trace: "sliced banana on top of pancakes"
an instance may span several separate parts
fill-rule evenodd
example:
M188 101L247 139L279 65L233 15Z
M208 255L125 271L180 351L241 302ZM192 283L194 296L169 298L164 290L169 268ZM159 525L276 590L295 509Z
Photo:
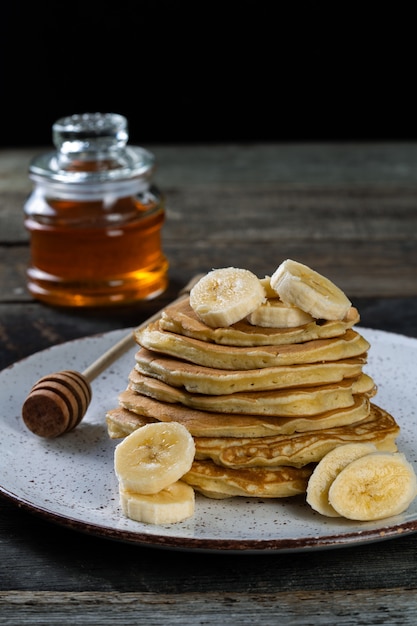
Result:
M214 269L200 279L190 292L190 305L198 317L207 325L213 327L227 327L246 318L253 325L264 327L288 328L300 326L310 322L314 319L343 320L352 304L343 291L327 278L305 265L291 259L287 259L279 265L271 277L260 279L248 270L232 267Z
M296 306L318 319L336 320L344 318L352 304L343 291L327 278L305 265L287 258L277 269L271 277L270 282L271 286L286 304Z
M231 267L213 270L201 278L191 290L190 295L190 302L191 306L200 319L209 326L216 327L228 326L241 320L258 308L265 300L265 291L257 276L249 270Z

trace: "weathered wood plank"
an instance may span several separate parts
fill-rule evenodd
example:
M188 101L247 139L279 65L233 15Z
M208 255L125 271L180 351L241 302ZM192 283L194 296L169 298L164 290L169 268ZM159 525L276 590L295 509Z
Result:
M318 623L322 625L355 626L362 624L368 626L384 623L393 626L415 626L417 615L417 589L402 588L360 591L350 591L284 592L271 595L257 591L241 594L225 592L221 593L183 593L169 594L108 592L104 593L86 593L18 592L0 593L0 625L8 626L35 625L53 623L62 626L97 624L113 626L143 623L152 626L169 624L182 626L189 624L249 625L262 623L298 626Z
M367 242L315 241L303 242L290 239L283 241L265 241L260 238L249 242L241 239L231 244L226 240L201 240L187 256L183 255L183 244L179 242L164 246L172 265L172 273L178 276L185 273L189 276L196 272L205 272L214 267L221 267L231 265L250 269L260 276L271 274L280 262L286 258L292 258L307 264L336 282L351 298L364 297L397 297L417 295L416 269L417 265L417 246L415 242Z
M273 240L278 241L290 239L301 240L383 241L405 241L417 239L417 184L404 188L380 183L372 187L353 185L322 186L301 184L293 185L260 181L256 184L244 181L237 183L197 184L181 187L177 185L163 188L166 196L167 217L163 232L167 241L183 239L191 246L201 237L211 239ZM25 196L21 191L0 193L0 242L17 243L27 243L29 238L24 226L24 216L23 207Z
M286 258L294 258L311 266L337 283L351 298L366 297L417 297L417 241L322 241L312 240L307 242L291 238L283 240L266 240L254 233L249 237L234 239L225 237L197 239L190 245L182 239L164 242L164 250L170 263L170 277L174 287L184 283L197 273L204 273L215 267L234 266L250 269L261 277L272 273L280 262ZM33 302L26 288L26 268L29 261L29 251L23 246L10 247L0 247L0 279L1 283L0 302Z

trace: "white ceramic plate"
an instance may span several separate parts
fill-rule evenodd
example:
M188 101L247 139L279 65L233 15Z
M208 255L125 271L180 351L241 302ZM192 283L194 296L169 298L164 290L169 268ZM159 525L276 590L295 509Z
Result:
M158 526L148 525L129 520L121 514L118 501L118 488L113 469L113 452L117 442L108 438L105 422L106 411L117 406L117 396L126 387L128 374L134 363L135 347L126 353L93 383L93 400L83 421L73 432L52 440L38 438L26 429L21 419L21 407L31 387L41 376L65 369L83 370L128 331L124 330L86 338L53 347L33 355L0 372L0 417L1 421L0 454L0 492L21 506L50 520L76 530L111 539L142 545L205 551L283 552L344 546L381 540L417 531L417 498L403 515L372 523L358 523L336 518L327 518L313 512L302 497L271 500L240 498L217 501L197 495L195 516L191 519L174 525ZM359 328L371 345L366 370L379 386L374 402L393 414L402 429L397 444L417 470L417 340L396 334Z

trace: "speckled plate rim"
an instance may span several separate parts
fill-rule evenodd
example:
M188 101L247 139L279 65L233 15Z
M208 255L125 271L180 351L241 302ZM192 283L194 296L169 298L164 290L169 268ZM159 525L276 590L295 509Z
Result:
M142 546L204 552L269 553L301 551L344 547L389 539L417 532L417 501L413 502L403 515L377 522L361 523L321 516L310 509L303 497L274 500L239 498L218 501L205 498L197 494L195 514L192 519L174 525L152 526L125 519L120 510L112 460L116 442L108 438L104 417L106 411L117 405L117 394L126 387L128 374L134 362L135 346L93 382L93 400L81 425L73 432L54 440L43 440L30 433L23 424L20 413L23 402L34 382L43 375L64 369L81 371L131 329L124 329L80 339L55 346L30 356L0 372L0 417L1 423L0 454L0 493L23 509L73 530L113 540ZM417 392L417 340L398 334L358 327L371 346L365 371L373 377L379 388L375 402L393 414L402 428L397 445L417 470L417 425L415 403Z

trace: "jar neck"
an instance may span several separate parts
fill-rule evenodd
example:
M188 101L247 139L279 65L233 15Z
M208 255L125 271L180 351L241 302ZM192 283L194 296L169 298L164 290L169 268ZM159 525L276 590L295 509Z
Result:
M30 178L36 185L37 192L47 197L79 201L88 201L101 200L104 198L118 198L132 196L149 191L149 181L143 178L137 179L114 181L106 181L98 183L70 183L52 180L47 180L42 176L31 174Z

